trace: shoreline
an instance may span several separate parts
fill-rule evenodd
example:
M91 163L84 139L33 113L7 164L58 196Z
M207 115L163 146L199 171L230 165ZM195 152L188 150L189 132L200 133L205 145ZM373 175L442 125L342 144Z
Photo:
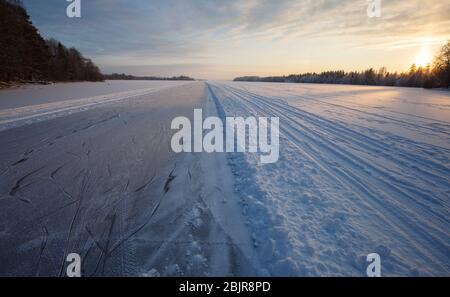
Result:
M162 80L154 79L156 80L142 79L134 79L130 80L124 79L106 79L102 81L28 81L12 82L8 82L0 81L0 91L3 90L8 90L20 88L27 86L34 86L39 85L44 86L60 84L81 83L104 83L110 81L198 81L196 80Z

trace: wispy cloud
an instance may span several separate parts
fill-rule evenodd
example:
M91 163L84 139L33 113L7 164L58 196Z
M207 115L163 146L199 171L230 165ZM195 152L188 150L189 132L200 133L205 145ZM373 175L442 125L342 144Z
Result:
M309 60L300 65L316 68L327 67L323 63L331 60L330 51L334 53L334 61L354 67L359 65L357 60L345 60L349 53L339 52L345 49L349 52L353 52L355 57L375 55L374 49L393 50L421 46L420 38L428 38L432 44L437 44L450 37L450 1L419 0L399 1L382 1L382 18L371 19L366 16L367 0L306 0L302 1L274 0L164 0L159 1L137 0L96 0L82 1L82 19L68 19L65 14L67 2L63 0L23 0L34 22L45 36L57 38L69 46L75 46L107 69L133 66L158 65L152 69L162 69L161 65L187 65L186 69L195 69L195 65L205 65L203 69L218 65L241 65L241 70L252 65L282 66L290 60L296 61L300 56ZM327 65L331 68L336 65Z

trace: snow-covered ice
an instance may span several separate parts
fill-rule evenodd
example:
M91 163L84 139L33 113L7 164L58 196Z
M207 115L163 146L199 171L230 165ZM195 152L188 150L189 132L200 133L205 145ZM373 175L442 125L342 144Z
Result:
M367 254L378 253L381 257L382 275L431 275L448 276L450 271L450 93L443 91L382 87L295 84L213 82L111 82L49 85L0 91L0 264L0 275L55 276L64 275L66 254L74 252L81 254L83 275L197 276L312 275L329 276L366 275ZM170 150L171 120L181 115L192 119L195 108L202 108L204 116L280 117L280 158L276 163L261 165L258 153L174 153Z
M272 275L365 275L366 257L369 253L379 253L382 261L382 275L450 275L450 92L384 87L304 84L246 83L215 82L208 85L224 116L276 116L280 118L280 159L276 164L259 165L257 154L230 154L229 161L236 179L235 187L240 196L243 212L252 231L252 238L262 263Z
M110 91L107 84L95 86L104 88L103 94L89 94L81 87L78 97L50 102L39 99L41 89L36 89L37 104L30 106L32 121L24 123L21 118L29 113L22 111L26 106L5 109L3 120L11 120L0 133L1 144L0 153L0 276L65 276L65 257L70 253L78 253L82 260L82 276L190 276L257 275L260 270L244 220L239 211L238 198L233 192L233 178L224 154L176 154L170 151L171 120L179 116L193 117L194 108L203 108L206 115L214 113L216 108L207 95L205 84L200 82L146 82L134 91L135 82L119 83L125 89ZM18 96L13 90L9 90L5 105ZM70 96L72 84L53 86L60 91L66 86ZM77 85L89 89L91 83Z
M94 108L100 105L128 99L134 99L176 86L181 86L193 82L179 81L133 81L129 82L117 81L107 81L99 83L87 83L61 84L39 86L33 85L22 88L0 91L0 131L6 129L12 128L74 113Z

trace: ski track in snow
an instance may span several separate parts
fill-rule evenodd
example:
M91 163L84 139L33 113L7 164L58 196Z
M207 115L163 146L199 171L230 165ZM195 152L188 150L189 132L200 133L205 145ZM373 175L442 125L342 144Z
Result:
M192 83L183 81L179 82L173 82L171 81L165 82L164 81L149 88L143 88L132 90L110 93L110 94L67 100L62 100L34 105L0 110L0 131L34 123L58 117L65 116L78 112L85 111L103 105L130 99L138 99L150 94L167 89ZM80 90L81 95L84 91Z
M57 86L57 90L47 90L54 98L38 98L38 93L29 98L27 88L21 102L4 101L7 107L0 110L0 131L4 145L1 149L0 216L1 275L63 275L65 267L64 258L68 252L79 252L83 260L83 270L86 275L205 276L243 275L304 276L364 276L367 266L366 255L375 252L381 255L382 276L431 275L448 276L450 271L449 207L450 203L450 94L445 92L402 88L296 84L210 82L148 82L137 84L116 82L94 87L111 94L100 95L73 85ZM202 108L205 116L276 116L280 118L280 160L273 164L261 165L257 153L205 154L175 154L170 152L170 122L176 116L193 117L193 108ZM70 89L81 92L58 100L59 92ZM21 89L2 94L20 95Z
M235 176L235 191L240 194L242 210L253 233L252 237L261 262L274 275L365 275L367 264L366 255L375 252L381 255L383 275L450 275L450 226L449 217L450 193L450 93L403 88L292 84L212 82L207 84L222 116L276 116L280 118L280 160L274 164L261 165L257 154L230 154L229 163Z

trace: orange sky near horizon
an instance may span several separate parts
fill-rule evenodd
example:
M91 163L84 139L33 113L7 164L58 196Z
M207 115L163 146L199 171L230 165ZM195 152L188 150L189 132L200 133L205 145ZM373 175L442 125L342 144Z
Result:
M65 1L53 0L41 1L23 0L33 22L45 37L54 37L68 46L74 46L100 66L104 73L116 72L143 75L173 76L183 74L198 78L215 79L231 79L237 76L250 75L266 76L332 70L359 71L370 68L387 67L388 71L408 71L412 63L424 66L432 61L440 47L450 39L450 0L420 0L394 1L380 0L380 17L369 17L367 13L369 0L245 0L199 0L111 1L93 0L83 2L82 18L75 20L65 17Z

